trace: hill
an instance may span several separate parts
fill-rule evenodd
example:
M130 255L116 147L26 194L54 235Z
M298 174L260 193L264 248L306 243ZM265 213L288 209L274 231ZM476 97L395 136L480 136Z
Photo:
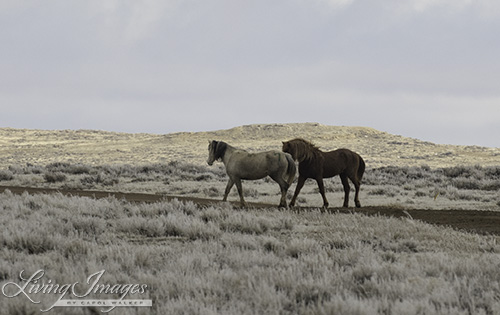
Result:
M256 151L260 150L281 149L281 142L297 137L301 137L316 143L323 151L343 147L356 151L364 157L369 168L375 168L387 165L402 166L410 166L427 165L433 167L479 164L483 166L500 164L500 149L472 146L441 145L379 131L372 128L361 127L327 126L316 123L292 123L290 124L263 124L247 125L224 130L201 132L186 132L161 135L140 133L136 134L89 130L57 130L53 131L4 128L0 128L0 169L13 165L22 165L26 164L43 165L54 162L66 162L98 165L105 164L123 164L162 163L173 161L179 161L197 164L206 162L208 140L212 139L223 140L236 147Z

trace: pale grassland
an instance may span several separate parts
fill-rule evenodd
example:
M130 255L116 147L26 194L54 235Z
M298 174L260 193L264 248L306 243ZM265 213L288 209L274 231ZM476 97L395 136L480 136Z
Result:
M429 225L414 220L312 211L299 213L279 210L234 209L228 204L206 207L176 201L151 204L132 204L112 198L98 200L58 195L15 195L8 192L0 194L0 285L18 280L19 272L24 269L29 274L44 268L47 278L59 283L83 282L92 273L105 269L107 283L135 283L148 285L147 293L139 297L154 300L152 309L124 308L111 312L122 314L498 314L500 310L500 248L498 236L482 236ZM22 296L7 298L0 295L3 314L39 314L42 306L50 305L55 297L37 295L43 305L35 305ZM98 314L99 308L65 308L52 310L50 314Z
M0 194L0 286L18 279L21 269L28 274L44 268L47 278L59 283L84 282L90 274L106 269L105 282L118 284L135 283L148 285L147 293L139 298L153 299L153 309L128 308L111 311L118 314L500 314L500 248L498 237L469 234L412 220L350 214L248 209L234 209L228 204L205 207L176 201L151 204L132 204L112 198L98 200L58 195L17 196L7 192ZM227 179L222 163L209 167L205 163L208 139L224 140L238 147L254 151L280 148L281 141L300 136L313 141L325 150L347 147L361 153L368 165L360 198L363 205L394 205L404 208L500 210L500 149L439 145L385 133L368 128L334 127L315 124L248 125L221 131L164 135L126 134L95 131L48 131L0 129L0 185L153 193L221 199ZM247 201L278 204L279 188L272 180L245 181L243 185ZM40 314L41 305L34 305L24 297L7 298L0 294L0 314ZM299 205L313 207L322 205L315 182L309 181L298 198ZM339 178L326 180L327 195L332 206L341 206L343 193ZM66 308L50 311L56 314L100 314L101 308ZM55 300L53 296L40 296L45 307ZM235 190L229 198L237 199Z
M59 130L53 131L0 128L0 169L13 165L24 165L28 163L35 165L44 165L56 162L67 162L91 165L167 163L173 161L202 165L206 160L208 141L213 139L225 141L239 148L257 151L275 149L281 149L282 142L297 137L301 137L314 142L323 150L331 150L342 147L348 148L357 152L364 157L369 168L378 168L384 166L419 166L424 164L434 168L479 164L483 166L498 165L500 157L500 148L489 148L474 146L458 146L437 144L387 133L370 128L361 127L327 126L315 123L303 124L274 124L241 126L226 130L192 133L188 132L162 135L117 133L91 130Z
M73 189L99 189L128 192L140 192L201 197L220 198L225 186L224 168L220 163L211 168L206 167L208 139L216 139L226 141L239 148L255 151L281 149L281 141L301 137L314 142L324 151L344 147L354 150L363 156L368 168L361 194L361 202L365 205L394 205L413 208L452 209L479 209L498 210L498 174L477 178L477 172L472 172L470 179L465 172L455 179L439 174L440 170L461 167L469 168L473 165L497 169L500 164L500 148L441 145L382 132L371 128L328 126L315 123L300 124L275 124L242 126L226 130L190 133L179 133L163 135L118 133L90 130L66 130L52 131L0 128L0 184L9 185L58 187ZM279 190L275 183L265 180L244 183L248 201L274 203ZM301 205L320 206L322 202L314 182L308 182L298 200ZM329 202L333 206L342 204L342 194L339 178L326 181ZM70 164L72 169L58 170L56 166L49 170L49 165L64 165ZM424 178L414 178L415 169L420 174ZM389 168L378 172L382 167L396 167L395 172ZM468 187L471 177L474 184ZM192 168L187 174L184 168ZM378 174L379 178L375 178L370 174ZM182 169L176 172L176 165Z
M53 163L43 166L30 165L12 166L4 170L0 170L0 185L9 186L22 186L87 190L101 190L127 192L136 192L221 199L227 182L227 176L221 162L213 166L181 163L173 161L165 164L121 165L109 165L95 166L82 164L60 163ZM393 166L367 170L363 179L360 198L363 206L380 206L389 205L407 208L500 210L500 166L483 167L477 166L461 166L433 169L427 166L415 167L399 167ZM279 200L279 187L271 178L255 181L244 181L243 190L248 201L277 204ZM315 181L309 180L298 198L298 206L322 206L322 201ZM343 201L343 188L338 177L325 180L326 191L332 207L340 207ZM234 188L229 199L238 200L237 193ZM290 196L295 188L295 183L288 192Z

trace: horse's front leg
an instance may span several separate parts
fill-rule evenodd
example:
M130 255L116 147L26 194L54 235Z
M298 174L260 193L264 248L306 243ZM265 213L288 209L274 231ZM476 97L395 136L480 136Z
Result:
M222 201L224 202L227 201L227 198L234 184L234 181L230 178L229 178L225 191L225 193Z
M321 195L323 200L324 205L322 206L326 209L328 208L329 204L326 197L324 184L323 179L322 177L316 179L319 189Z
M241 179L237 178L238 179L234 179L234 181L236 185L240 198L240 203L242 207L246 207L247 205L244 199L243 194Z
M306 177L302 177L299 173L299 176L296 188L293 196L291 201L289 205L291 207L295 206L296 199L301 190L305 183L306 179Z

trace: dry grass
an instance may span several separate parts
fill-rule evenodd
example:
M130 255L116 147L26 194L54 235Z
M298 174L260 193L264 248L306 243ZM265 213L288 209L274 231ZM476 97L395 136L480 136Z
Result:
M104 269L110 283L143 283L148 285L147 295L139 297L153 299L153 309L128 308L119 310L120 314L391 314L492 314L500 312L499 237L464 233L411 220L346 214L330 214L317 211L297 213L276 210L237 210L226 204L201 208L191 203L163 202L152 204L132 204L112 198L101 200L53 195L17 196L7 193L0 194L0 286L9 281L17 281L20 270L30 273L45 268L48 277L60 283L82 281L91 273ZM40 305L34 305L22 297L8 298L1 296L3 310L10 314L39 313ZM52 313L84 314L84 309L63 308ZM50 299L41 297L44 305L50 303Z
M44 166L27 165L23 166L12 166L2 172L6 174L0 181L0 185L25 186L86 190L99 190L129 192L139 192L174 195L183 195L221 199L227 182L227 176L221 163L214 166L187 164L174 161L165 164L119 165L107 165L95 166L83 164L61 163L54 163ZM361 191L361 201L364 206L395 205L408 208L448 209L475 209L496 211L500 209L500 166L483 167L476 165L433 169L427 166L415 167L399 167L393 166L367 170L364 176ZM245 181L243 187L245 196L248 201L274 204L278 202L280 193L278 185L269 179L255 181ZM316 183L310 179L299 196L298 205L321 206L322 202ZM327 195L332 206L341 206L343 198L343 190L339 177L325 180ZM234 200L238 199L235 188L229 197ZM296 187L292 185L289 196Z
M482 236L429 225L413 220L312 211L299 213L277 210L235 210L228 204L206 207L175 201L150 204L132 204L112 198L98 200L58 195L15 196L7 192L0 194L0 287L8 281L17 281L21 270L29 274L43 268L48 278L60 283L83 281L92 273L106 269L106 282L148 284L147 294L139 297L153 299L153 309L128 308L112 311L126 314L500 314L499 238L495 236ZM365 205L396 205L411 208L500 210L498 149L474 147L442 146L380 132L369 128L333 127L313 124L244 126L215 132L164 135L124 134L95 131L44 131L0 129L0 185L141 192L221 198L227 179L222 164L205 166L207 139L219 139L249 150L279 149L280 142L301 135L326 150L343 146L358 151L369 163L362 187L361 202ZM279 186L268 180L244 182L247 200L278 204ZM7 298L0 294L3 314L39 314L41 306L32 304L22 297ZM322 204L315 183L307 182L298 200L301 205L318 206ZM325 182L331 206L341 205L343 196L339 178ZM99 314L100 308L66 308L50 312L57 314ZM44 296L43 305L54 301ZM230 197L236 199L235 190Z
M371 128L353 127L327 126L315 123L303 124L274 124L241 126L226 130L190 133L179 133L163 135L118 133L88 130L65 130L53 131L0 128L0 169L4 169L10 165L21 164L45 165L50 163L65 162L95 165L132 163L137 164L166 163L173 161L202 165L206 160L208 140L222 140L242 149L258 150L281 149L281 142L299 137L312 141L323 150L330 150L342 147L349 148L361 154L371 169L389 165L406 166L418 166L426 164L434 168L473 164L490 165L497 165L500 148L489 148L474 146L461 146L441 145L382 132Z

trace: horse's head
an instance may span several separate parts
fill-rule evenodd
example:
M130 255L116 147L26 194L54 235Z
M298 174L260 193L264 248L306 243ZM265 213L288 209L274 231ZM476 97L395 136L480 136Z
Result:
M217 141L214 140L212 141L209 140L209 144L208 148L209 156L208 154L207 164L211 166L214 162L216 160L215 157L215 149L217 145Z
M282 151L288 153L292 156L294 160L299 162L299 163L312 158L320 151L315 145L310 142L300 138L297 138L283 143Z
M225 142L212 140L214 141L209 141L208 152L209 150L209 155L207 161L208 165L213 165L214 161L222 159L227 148L227 144Z
M285 142L282 142L283 146L282 147L282 151L291 155L294 160L298 160L297 159L296 153L295 146L289 141Z

